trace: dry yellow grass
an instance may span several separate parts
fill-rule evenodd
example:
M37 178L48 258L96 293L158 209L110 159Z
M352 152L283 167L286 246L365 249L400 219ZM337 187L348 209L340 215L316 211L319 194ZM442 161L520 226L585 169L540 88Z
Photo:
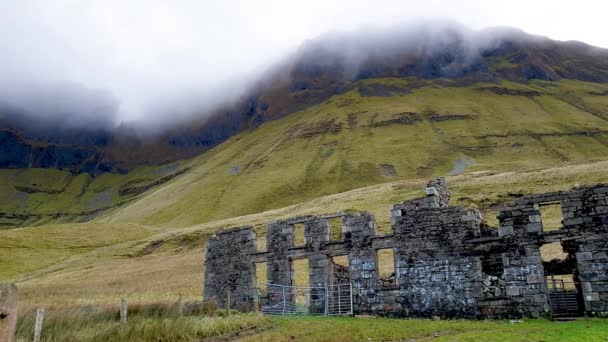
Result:
M321 197L299 204L260 213L211 222L190 227L167 229L163 232L121 243L101 246L83 250L27 273L17 274L23 307L60 305L65 306L92 303L116 303L122 295L135 302L150 302L162 300L175 300L180 293L187 298L200 298L202 293L203 271L203 246L209 236L222 227L256 224L260 237L264 239L265 231L263 224L269 221L298 215L326 213L349 209L367 209L374 213L378 221L380 234L389 232L389 205L422 195L422 189L426 180L416 180L392 182ZM566 189L580 183L608 182L608 175L604 172L608 167L608 161L599 161L594 163L570 165L542 170L502 173L483 171L448 178L453 197L453 204L482 208L490 218L494 211L486 204L509 200L498 196L507 192L530 193ZM91 224L99 229L109 224L105 222L82 224L79 239L86 241L100 232L90 229ZM34 251L44 256L46 251L42 248ZM7 255L5 247L0 247L0 254ZM19 238L19 231L14 231L12 238ZM60 229L63 225L57 225L52 229ZM552 253L562 252L557 247ZM307 279L305 275L297 277Z
M164 301L175 301L180 294L186 299L200 299L202 295L202 274L203 256L202 247L180 254L154 254L135 258L113 257L99 259L84 255L79 259L61 263L44 274L25 281L18 284L21 298L20 305L24 309L42 306L67 306L112 303L118 303L121 297L126 297L129 301L138 303Z

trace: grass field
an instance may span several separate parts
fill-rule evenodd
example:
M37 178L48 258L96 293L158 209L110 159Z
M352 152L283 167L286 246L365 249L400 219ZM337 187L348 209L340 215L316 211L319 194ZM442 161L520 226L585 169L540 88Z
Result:
M270 319L257 314L235 314L225 317L216 314L212 316L204 315L181 316L176 313L171 306L159 306L153 307L139 307L130 309L126 323L119 322L118 313L118 307L90 307L66 310L47 310L41 334L41 341L120 341L129 342L152 341L198 341L219 336L226 336L245 329L255 328L264 329L270 327ZM35 312L28 312L19 319L17 326L17 341L32 341L34 333Z
M262 333L243 338L242 341L324 341L328 342L367 341L527 341L605 341L608 336L608 320L583 320L572 322L560 323L543 320L527 320L522 323L511 324L507 321L479 321L461 320L433 321L426 319L412 319L354 318L283 318L273 319L273 328Z
M3 280L16 279L21 293L21 304L26 310L39 306L65 306L96 304L116 304L122 296L138 302L176 300L180 294L187 299L201 298L203 277L203 247L208 237L222 227L255 224L259 239L265 238L264 223L275 219L307 214L318 214L350 209L369 210L377 217L379 234L389 233L389 205L420 196L426 179L385 183L325 196L284 208L187 227L170 229L134 224L129 225L105 222L53 225L5 231L0 231L0 267ZM480 171L447 178L452 192L452 203L485 210L485 220L493 223L497 205L512 199L504 193L530 193L566 189L578 185L608 182L608 160L552 168L500 173L489 171ZM36 231L47 232L37 236ZM554 250L556 256L561 250Z
M125 297L136 306L175 302L180 295L186 300L200 300L203 280L203 247L207 238L219 228L250 223L258 225L274 219L304 214L315 214L348 209L370 209L377 217L380 233L388 233L388 205L421 195L425 179L385 183L325 196L284 208L182 228L170 228L106 222L78 224L56 224L0 232L0 267L3 279L17 279L20 295L19 341L31 340L34 309L45 306L49 315L45 328L45 341L84 340L141 341L188 341L229 334L230 340L261 341L392 341L396 340L487 341L604 341L608 333L608 320L591 320L563 323L535 320L515 325L502 321L447 321L350 318L272 318L245 316L243 320L224 322L222 318L178 317L156 314L134 315L127 326L116 322L117 305L121 297ZM484 209L488 222L495 214L495 205L510 200L505 191L515 194L566 189L573 186L608 181L608 160L549 168L510 172L480 171L448 177L454 203ZM257 328L233 337L234 332L246 328L248 323ZM84 308L87 314L74 313L75 308ZM264 229L258 229L259 238L264 238Z
M125 175L105 173L94 177L86 173L80 174L73 174L69 171L53 169L0 169L0 229L6 229L54 223L72 222L92 219L107 210L123 205L138 198L147 188L157 184L162 184L183 172L185 168L178 162L166 165L142 167Z
M200 341L204 340L227 341L277 341L343 342L362 341L527 341L605 341L608 334L608 320L588 319L569 322L555 322L543 320L524 320L515 322L500 320L492 321L457 320L403 319L352 317L267 317L256 314L233 314L227 317L221 315L207 316L179 316L169 310L142 310L131 312L127 323L120 323L118 319L118 308L107 307L100 309L83 309L67 311L50 311L45 320L41 341L109 341L122 342L157 341ZM17 341L31 341L33 336L34 314L28 313L18 321Z

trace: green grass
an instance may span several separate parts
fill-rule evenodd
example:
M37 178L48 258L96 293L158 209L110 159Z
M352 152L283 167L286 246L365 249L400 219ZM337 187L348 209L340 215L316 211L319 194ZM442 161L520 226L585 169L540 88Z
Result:
M197 341L221 336L225 340L254 341L310 341L318 342L365 341L424 341L428 340L447 341L604 341L608 333L608 320L596 319L585 319L569 322L555 322L537 319L516 321L492 320L479 321L466 320L395 319L360 317L269 317L254 313L234 313L226 317L222 311L185 316L178 315L174 303L158 303L153 305L130 305L127 323L120 323L117 306L90 306L65 309L47 308L41 336L44 341ZM17 325L17 341L32 341L36 310L29 310L20 315Z
M466 171L492 170L496 172L549 167L608 159L608 97L588 94L608 89L606 85L573 81L546 82L536 81L525 84L502 82L499 86L511 89L541 92L540 96L501 95L477 89L496 84L477 84L469 86L449 86L449 79L435 82L412 79L388 78L365 80L360 84L410 89L405 93L388 96L361 96L357 88L280 119L265 123L255 130L242 133L194 159L173 165L140 168L126 175L106 174L96 177L73 175L59 170L0 170L0 212L11 214L44 214L24 220L0 218L0 226L13 227L83 220L83 212L107 208L104 213L89 214L87 218L100 218L105 222L132 222L169 228L183 227L280 208L326 195L393 181L428 178L449 173L459 159L468 161ZM119 192L127 187L144 187L171 173L190 167L188 172L141 194ZM410 124L391 124L374 127L374 123L390 120L404 111L418 113L420 119ZM338 130L318 130L328 123L339 126ZM391 165L397 175L383 173L383 166ZM449 119L449 115L468 115L469 119L459 120ZM19 191L17 187L35 189L34 193ZM53 213L72 214L60 216L48 215ZM506 61L495 61L501 65Z
M493 57L489 57L485 58L486 61L491 69L492 70L494 71L502 69L509 69L516 68L519 66L518 65L509 61L505 57L501 56L495 56Z
M367 341L424 341L428 340L439 341L591 341L605 341L608 334L608 320L582 320L563 323L540 320L527 320L522 323L511 324L507 321L481 321L459 320L436 321L421 319L350 318L332 318L299 317L295 318L273 318L274 328L265 332L244 338L243 341L312 341L316 342Z
M201 297L203 278L203 247L209 236L222 227L254 224L259 241L264 241L266 233L264 224L272 220L307 214L320 214L353 209L372 211L378 221L378 234L390 233L389 206L404 200L422 196L426 179L414 179L378 184L341 193L323 196L294 205L249 215L230 218L187 227L159 228L134 224L123 224L103 222L44 226L0 232L0 280L17 279L23 305L27 307L42 305L59 305L64 306L115 303L122 295L144 303L161 300L174 300L179 294L192 299ZM480 171L447 178L452 194L452 204L480 208L487 222L496 226L496 207L518 195L567 189L577 185L608 183L608 160L596 162L567 165L554 168L525 170L517 172L502 172Z
M0 279L9 279L16 274L24 276L29 272L55 264L72 256L82 254L99 248L118 244L133 240L138 240L158 233L159 229L133 224L96 224L59 224L9 230L0 230L0 240L2 244L0 256Z
M256 314L237 314L226 317L216 316L179 316L170 308L159 306L155 308L135 311L131 308L128 317L127 323L119 322L118 307L87 307L67 310L63 309L59 310L47 309L41 335L41 341L134 341L195 341L234 333L247 328L265 328L269 323L269 319ZM31 341L33 337L35 317L35 311L30 311L19 317L17 325L17 341Z
M137 187L143 187L181 170L180 162L169 165L139 168L126 175L114 174L107 173L94 177L88 174L73 174L69 172L55 169L0 169L0 213L11 217L0 217L0 229L55 223L80 221L84 218L92 219L99 210L103 211L113 207L122 205L137 198L141 193L128 192L120 193L126 189Z
M503 95L477 90L481 85L466 87L446 87L431 83L408 94L384 97L362 97L355 89L276 121L265 123L254 131L240 134L190 162L191 171L135 201L114 211L104 219L110 222L137 222L151 225L172 226L186 226L265 211L313 199L317 197L390 181L428 178L449 173L458 159L474 161L465 171L491 170L496 172L549 167L608 158L608 133L584 134L598 129L608 131L608 121L596 115L602 113L608 117L608 98L600 100L588 94L589 90L606 86L572 81L564 81L554 84L536 82L526 85L503 83L502 87L539 91L545 95L531 97ZM397 124L372 127L373 123L389 120L404 112L416 112L422 119L409 125ZM302 135L328 122L342 126L339 131ZM469 115L472 119L433 121L431 115L442 117L452 114ZM564 92L586 104L584 110L563 99ZM392 165L397 176L388 176L382 173L382 165ZM365 80L392 85L402 83L407 84L407 80ZM240 167L239 173L231 172L232 167Z

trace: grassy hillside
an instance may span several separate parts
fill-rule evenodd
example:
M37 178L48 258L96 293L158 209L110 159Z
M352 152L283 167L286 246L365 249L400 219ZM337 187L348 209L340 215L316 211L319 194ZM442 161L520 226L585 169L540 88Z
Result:
M558 323L535 321L512 325L500 321L486 322L410 320L404 325L402 320L375 320L340 318L329 321L322 319L270 319L257 316L235 316L231 319L196 317L178 317L160 312L139 312L140 308L171 308L181 295L184 300L201 300L203 278L203 247L208 237L221 227L254 224L259 238L264 240L265 234L262 223L295 215L324 213L352 208L371 210L377 217L380 234L389 232L388 209L390 204L420 196L426 179L412 179L379 184L321 197L283 208L181 228L162 228L132 224L102 222L73 224L59 224L0 231L0 281L15 279L20 291L18 338L25 340L31 339L35 307L46 307L48 314L45 323L44 337L49 340L93 339L125 341L135 339L154 340L160 335L179 341L230 333L254 325L258 328L243 337L247 340L283 340L330 341L408 338L435 338L447 340L528 340L533 336L567 341L575 337L601 341L606 332L606 323L601 320L580 321L572 323ZM574 186L608 181L608 159L600 161L568 165L551 168L509 172L477 171L448 177L454 203L474 207L483 207L485 203L498 203L510 200L519 194L565 189ZM117 304L125 296L134 310L127 324L118 323L116 318ZM341 338L329 338L322 334L329 326L339 329ZM486 218L491 221L495 208L487 207Z
M72 222L90 220L107 210L124 204L135 199L150 188L164 183L177 176L187 170L177 161L176 163L152 167L142 167L126 175L105 173L95 177L86 173L76 174L66 171L49 168L13 169L0 169L0 229L6 229L50 223Z
M525 85L508 82L498 84L464 84L449 80L432 81L409 78L387 78L359 81L353 89L283 118L265 123L254 131L244 132L194 159L160 166L141 167L126 175L106 174L96 177L49 169L0 170L0 225L6 228L96 219L102 222L133 223L171 228L189 226L215 220L256 213L370 185L400 180L415 179L480 170L504 171L547 167L598 160L608 157L608 86L577 81L542 82L536 81ZM492 206L491 201L485 201L481 206Z
M377 217L379 234L389 232L389 205L420 196L426 179L414 179L380 184L320 197L294 205L250 215L215 221L189 227L160 229L133 224L95 223L54 225L4 231L0 231L0 280L17 279L24 308L39 306L63 306L108 303L116 303L121 296L127 296L131 301L144 302L176 300L179 294L194 299L201 297L203 276L203 247L208 237L221 227L254 224L261 241L265 236L264 222L296 215L326 213L353 208L370 210ZM480 171L448 177L454 203L477 208L487 202L495 203L510 200L519 193L529 193L567 189L575 185L608 182L608 160L536 170L505 172ZM484 217L491 223L496 213L494 208L489 208Z
M150 192L142 198L116 210L103 222L135 222L152 225L173 226L186 226L214 220L259 212L300 202L320 196L385 182L482 170L504 171L547 167L608 158L608 96L598 95L608 86L574 81L548 82L534 82L526 86L506 82L500 85L477 84L464 87L438 81L430 83L411 79L378 79L361 82L358 88L276 121L266 123L254 131L240 134L190 162L191 170L168 184Z
M153 227L146 227L135 224L108 224L92 223L90 224L57 224L1 231L3 254L0 258L0 279L19 274L26 276L30 271L40 269L75 255L78 255L104 247L111 246L133 240L137 240L148 237L160 231Z

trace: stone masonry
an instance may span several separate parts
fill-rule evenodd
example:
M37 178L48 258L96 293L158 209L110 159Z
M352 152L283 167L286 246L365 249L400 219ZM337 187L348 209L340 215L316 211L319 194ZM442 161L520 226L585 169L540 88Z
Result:
M220 306L225 305L227 289L231 291L231 306L246 309L253 305L255 263L267 262L268 268L267 281L273 284L294 285L292 260L307 258L309 267L310 286L324 286L346 281L353 285L355 314L370 314L405 317L519 317L523 316L536 317L552 314L551 299L546 277L562 270L573 274L584 311L587 315L608 315L608 186L602 185L522 197L502 208L498 217L501 225L496 229L482 223L481 215L475 210L449 205L450 197L446 181L440 178L428 182L424 197L394 205L391 209L392 234L377 235L374 216L367 212L298 217L270 222L267 226L267 251L256 251L256 237L251 226L220 231L209 240L206 247L205 298L216 300ZM548 204L561 204L563 228L545 232L543 228L541 207ZM542 261L540 247L553 242L559 242L569 257L564 261L549 263ZM386 279L380 278L378 268L378 250L393 249L395 273ZM340 240L331 240L329 219L341 218L342 233ZM294 227L297 223L304 225L305 244L293 244ZM333 263L332 257L348 255L348 269Z

